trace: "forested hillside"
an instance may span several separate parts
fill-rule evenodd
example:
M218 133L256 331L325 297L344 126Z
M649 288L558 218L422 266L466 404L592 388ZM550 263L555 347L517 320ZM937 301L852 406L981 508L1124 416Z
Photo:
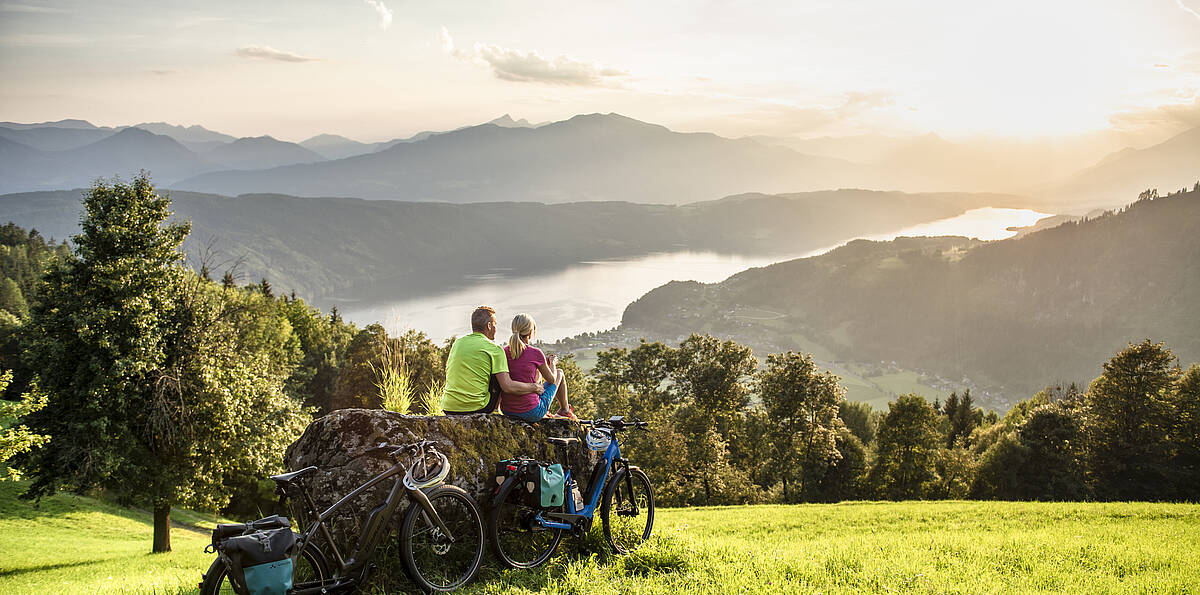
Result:
M857 241L825 255L749 270L719 284L673 283L659 288L627 307L622 325L668 338L696 331L713 332L774 349L795 348L809 340L829 349L840 359L863 362L891 361L951 378L966 376L976 383L1026 394L1055 381L1089 381L1099 373L1096 362L1130 342L1150 338L1167 341L1185 362L1200 359L1200 218L1200 191L1192 191L1155 199L1148 196L1118 212L1003 241L986 243L959 238L903 238L888 242ZM739 315L744 307L762 308L780 316L769 321Z
M215 274L220 275L237 261L244 282L268 278L278 289L317 299L348 295L364 297L363 285L380 284L391 294L437 289L438 284L498 266L529 272L587 260L625 257L683 249L790 255L829 246L858 235L892 231L921 222L957 215L973 207L1011 205L1020 199L1004 195L953 193L912 194L853 190L778 195L749 194L680 206L606 202L547 205L535 203L487 203L464 205L363 200L346 198L303 198L278 195L245 195L234 198L178 191L171 193L176 219L191 220L193 230L185 246L194 264L206 253ZM61 239L78 232L80 190L0 195L0 219L39 229L45 235Z

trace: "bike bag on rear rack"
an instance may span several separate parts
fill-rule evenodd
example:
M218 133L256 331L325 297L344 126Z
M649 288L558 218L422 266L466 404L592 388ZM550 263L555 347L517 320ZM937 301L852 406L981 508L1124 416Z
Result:
M563 505L565 492L565 472L560 464L541 463L535 460L522 458L499 461L495 466L497 487L511 476L515 476L521 493L528 506L538 508L555 508Z
M296 543L296 535L291 529L289 520L278 515L243 524L221 524L214 530L212 547L226 564L230 581L237 592L243 595L286 595L292 588L293 555Z

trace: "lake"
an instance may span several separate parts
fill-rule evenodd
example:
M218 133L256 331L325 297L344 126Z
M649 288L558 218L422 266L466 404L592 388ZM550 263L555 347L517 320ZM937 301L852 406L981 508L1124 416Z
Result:
M426 296L370 305L342 304L343 317L362 326L381 321L391 334L406 328L421 330L438 342L451 336L469 333L469 315L476 306L485 304L496 308L500 322L499 338L508 335L508 323L516 313L527 312L537 320L540 340L551 341L585 332L610 329L618 325L625 307L649 291L672 280L692 280L708 283L719 282L740 271L796 258L818 255L837 247L831 246L801 254L754 256L688 251L653 254L625 260L584 262L553 272L520 276L505 270L495 270L479 275L464 275L456 288ZM1016 234L1008 228L1028 226L1050 215L1026 209L989 208L971 210L955 217L925 223L864 239L889 240L902 236L931 236L958 235L987 240L1005 239Z

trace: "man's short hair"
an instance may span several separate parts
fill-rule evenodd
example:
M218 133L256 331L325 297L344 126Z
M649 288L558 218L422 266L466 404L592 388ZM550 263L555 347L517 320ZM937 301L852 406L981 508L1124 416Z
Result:
M471 318L472 331L481 331L485 330L487 323L491 321L495 315L495 309L488 306L478 306L473 312Z

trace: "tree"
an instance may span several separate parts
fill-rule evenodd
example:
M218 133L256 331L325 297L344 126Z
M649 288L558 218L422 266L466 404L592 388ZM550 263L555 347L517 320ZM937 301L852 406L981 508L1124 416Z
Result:
M947 447L953 447L957 445L969 446L970 437L975 428L979 427L983 419L983 411L974 407L973 399L968 388L960 398L956 392L952 392L945 405L944 412L948 422L947 439L946 443Z
M4 310L12 314L19 319L25 319L28 315L28 306L20 288L15 281L9 278L4 278L0 280L0 309Z
M47 407L29 417L30 430L54 438L29 459L33 482L26 496L41 497L63 488L81 492L100 487L125 501L149 505L154 511L154 552L170 550L170 508L175 503L214 509L228 499L227 480L281 466L282 446L298 435L306 417L282 392L281 363L270 360L279 351L256 343L244 317L250 310L237 292L223 291L184 268L179 247L189 230L188 224L167 224L169 199L157 194L145 173L129 183L99 181L85 195L81 233L74 237L75 253L53 264L45 276L28 325L26 357L48 399Z
M936 478L936 469L942 438L938 428L938 413L920 395L906 394L889 403L889 411L880 422L875 441L875 461L871 471L872 481L884 497L894 500L925 497Z
M863 445L868 445L873 442L876 430L876 413L868 403L862 402L855 402L842 400L838 406L838 415L848 429L856 436Z
M675 350L670 378L673 382L674 399L681 404L675 418L678 430L688 438L688 475L698 478L703 494L703 503L742 503L750 497L748 463L737 447L743 442L744 411L748 403L750 389L747 379L754 372L757 362L750 348L731 341L722 341L709 335L692 335Z
M1173 466L1177 488L1176 498L1193 502L1200 501L1200 366L1193 364L1181 378L1174 393L1177 415L1174 431L1175 443L1175 460Z
M843 426L838 416L838 405L843 400L844 390L838 384L838 378L829 372L820 372L811 356L789 352L768 355L765 370L759 372L757 380L758 392L768 415L773 421L774 454L772 462L780 472L785 503L800 500L810 501L816 499L820 480L830 466L836 463L840 457L836 438ZM789 494L789 481L793 477L796 481L798 490Z
M1090 385L1087 397L1088 468L1097 496L1110 499L1131 500L1158 499L1167 496L1171 482L1172 443L1169 438L1174 413L1171 393L1181 373L1173 354L1160 343L1145 342L1131 344L1103 365L1103 374Z
M0 400L0 465L0 481L21 479L21 471L9 467L6 463L16 456L43 445L49 440L49 436L37 434L21 423L24 417L43 408L46 402L44 395L25 393L16 401ZM6 371L0 374L0 394L4 393L12 379L12 372Z

